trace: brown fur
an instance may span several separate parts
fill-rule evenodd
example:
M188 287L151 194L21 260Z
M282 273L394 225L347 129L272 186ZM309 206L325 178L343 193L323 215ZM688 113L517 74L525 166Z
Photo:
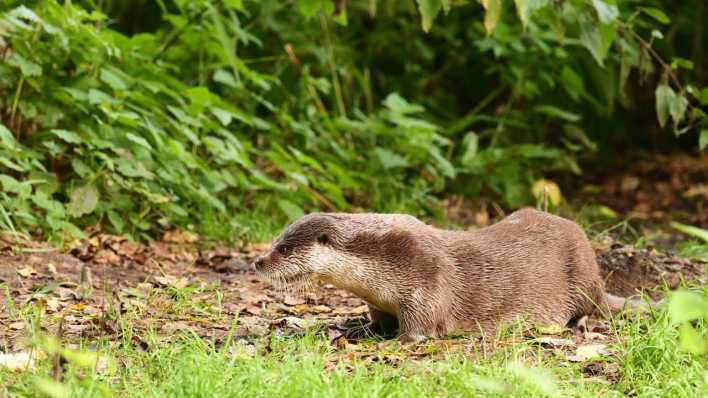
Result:
M271 278L288 281L292 278L320 278L352 291L368 302L373 324L380 326L399 325L402 340L416 341L426 336L441 336L458 329L487 331L518 318L526 318L536 323L565 325L607 305L595 255L584 232L573 221L532 209L523 209L512 214L494 225L474 231L448 231L429 226L410 216L387 214L370 214L319 213L306 216L289 226L274 243L272 248L257 260L255 268ZM314 259L312 252L325 257Z

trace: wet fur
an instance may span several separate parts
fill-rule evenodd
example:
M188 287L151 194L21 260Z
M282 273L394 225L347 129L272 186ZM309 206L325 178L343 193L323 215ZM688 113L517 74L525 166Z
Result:
M523 318L542 324L566 324L606 306L604 291L594 253L584 232L574 222L529 208L515 212L495 225L473 231L447 231L427 225L411 216L388 214L369 214L319 213L305 216L287 228L261 260L259 270L274 281L284 281L301 273L306 280L320 279L351 291L368 302L374 327L387 329L398 326L403 340L416 341L426 336L433 337L445 335L454 330L489 331L497 326ZM279 252L281 247L287 247L285 254Z

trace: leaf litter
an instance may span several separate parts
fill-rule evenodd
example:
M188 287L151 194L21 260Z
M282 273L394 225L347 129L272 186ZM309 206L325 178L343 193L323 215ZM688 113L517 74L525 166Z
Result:
M181 333L191 333L219 344L225 343L230 332L240 355L252 355L254 340L269 335L283 338L303 335L311 330L319 330L327 336L331 348L325 369L348 368L357 360L367 365L380 362L395 366L405 361L442 358L454 352L472 358L525 341L539 346L545 355L556 355L568 361L582 363L584 373L591 377L615 374L597 362L612 353L613 336L609 336L606 323L593 319L585 335L577 335L567 328L550 327L527 330L522 338L503 338L486 343L474 337L427 340L420 345L402 346L395 340L382 340L377 336L354 339L346 337L345 331L354 325L364 325L368 320L366 303L352 294L328 284L318 284L303 294L280 291L258 277L248 265L268 244L207 249L198 246L199 238L186 233L172 232L163 241L142 245L117 236L100 234L72 243L65 253L34 244L35 251L24 253L4 249L0 254L0 282L6 286L9 298L0 309L0 344L7 349L0 358L0 367L28 368L26 341L30 332L28 324L12 310L31 303L40 307L49 315L42 318L42 330L56 330L59 322L63 322L62 342L68 344L103 339L117 343L121 341L121 322L129 325L131 332L130 343L141 350L150 350L147 334L153 330L159 341L169 340ZM621 295L640 292L655 293L652 289L674 276L681 279L703 279L702 264L651 251L615 246L600 251L599 262L611 293Z

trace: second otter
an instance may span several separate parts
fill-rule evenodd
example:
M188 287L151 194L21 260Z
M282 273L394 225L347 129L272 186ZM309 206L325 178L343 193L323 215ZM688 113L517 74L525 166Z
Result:
M395 214L375 214L317 213L305 216L292 224L275 240L272 247L254 262L258 271L274 281L290 283L319 279L352 292L368 302L372 327L389 328L399 327L401 341L419 341L426 337L442 336L456 330L487 330L522 317L541 324L569 324L607 305L595 255L584 232L574 222L540 211L523 208L491 226L473 231L447 231L430 226L411 216Z

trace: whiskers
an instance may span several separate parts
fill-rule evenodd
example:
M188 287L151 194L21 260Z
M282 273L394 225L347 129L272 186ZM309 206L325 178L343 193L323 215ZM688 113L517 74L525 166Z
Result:
M264 275L268 282L272 285L275 290L295 297L304 298L309 293L314 292L315 280L310 274L306 274L289 281L282 273L278 272Z

